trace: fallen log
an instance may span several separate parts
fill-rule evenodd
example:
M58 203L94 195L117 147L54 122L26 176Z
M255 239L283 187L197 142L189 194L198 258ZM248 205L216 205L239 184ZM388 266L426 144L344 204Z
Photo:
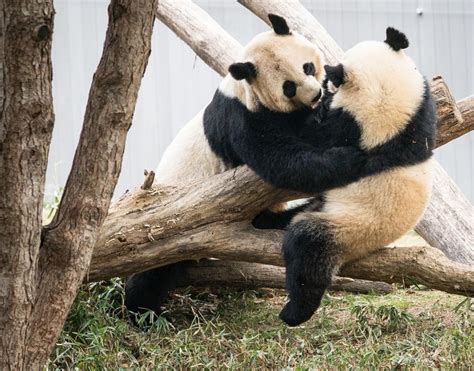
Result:
M228 287L249 288L258 288L263 287L285 289L285 268L264 264L205 259L186 267L184 280L180 282L180 287L193 286ZM384 282L377 282L359 279L357 280L345 277L335 277L329 289L333 291L342 291L366 294L372 292L383 294L391 293L394 289L393 286Z

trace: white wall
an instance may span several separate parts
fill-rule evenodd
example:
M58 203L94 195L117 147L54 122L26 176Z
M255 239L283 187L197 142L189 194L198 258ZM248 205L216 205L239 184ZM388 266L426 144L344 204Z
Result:
M409 52L427 76L442 74L457 100L474 93L473 58L473 41L474 27L473 0L442 1L384 0L305 0L304 4L321 22L344 49L363 39L383 39L386 26L392 25L406 32L411 42ZM124 190L135 186L142 181L144 169L154 169L166 147L180 128L211 99L220 77L196 56L189 48L158 20L155 24L150 61L142 83L133 123L128 138L122 171L115 194L120 195ZM54 70L53 91L55 103L56 120L47 179L47 191L50 195L55 189L65 184L80 132L89 87L101 54L107 23L107 0L55 0L56 16L53 43L53 66ZM231 0L196 1L220 24L241 43L246 44L254 34L268 29L264 23L244 8ZM470 199L474 201L474 134L470 133L436 151L438 159ZM417 7L423 8L423 15L416 15Z

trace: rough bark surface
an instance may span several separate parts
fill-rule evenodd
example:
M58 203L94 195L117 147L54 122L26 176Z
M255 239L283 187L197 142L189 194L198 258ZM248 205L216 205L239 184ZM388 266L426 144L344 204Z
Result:
M1 193L9 196L0 198L0 241L1 245L0 266L0 330L2 334L0 369L39 369L45 364L59 334L89 263L98 232L106 215L120 170L126 135L131 123L139 86L148 60L156 1L142 0L112 0L109 9L109 23L102 58L93 80L85 115L83 129L59 209L52 223L42 229L41 216L45 170L53 122L51 95L51 41L53 9L50 1L28 1L8 2L4 11L5 47L4 77L5 81L1 135Z
M52 1L1 1L3 51L2 100L2 114L0 126L0 332L0 370L21 368L23 358L27 351L26 339L29 327L29 321L36 295L37 264L41 240L42 214L45 174L49 148L54 121L51 88L51 38L54 14Z
M448 136L458 137L463 135L474 130L474 95L470 96L457 101L457 105L459 109L462 116L463 122L455 127L456 129L451 128L450 130L451 134Z
M443 120L438 120L438 130L437 147L450 141L449 138L453 137L453 131L457 131L460 126L463 126L463 117L447 85L444 81L441 76L435 76L430 83L431 91L437 98L437 113L438 117L443 117Z
M180 282L179 286L183 287L191 285L194 286L214 286L221 287L225 286L243 288L256 288L263 287L285 289L285 268L264 264L216 260L203 260L186 267L183 281ZM382 282L378 282L363 280L356 280L344 277L335 277L331 285L330 290L337 291L345 291L359 293L365 293L374 292L386 294L393 291L392 285Z

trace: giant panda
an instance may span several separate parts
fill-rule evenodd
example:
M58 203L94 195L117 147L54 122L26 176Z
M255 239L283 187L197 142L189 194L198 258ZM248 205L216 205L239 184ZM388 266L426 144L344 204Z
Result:
M404 34L393 28L387 28L385 42L371 41L361 42L346 52L340 64L336 66L325 66L328 89L318 111L299 135L319 149L332 145L339 140L345 140L347 145L356 144L366 152L366 158L362 163L359 179L349 184L322 192L309 204L282 213L264 212L254 220L254 225L261 228L286 228L283 247L289 301L280 313L280 318L290 326L296 326L308 320L319 306L323 295L333 276L343 264L360 258L398 238L415 226L421 217L429 200L431 185L432 152L435 144L436 117L434 103L427 82L403 50L408 47L408 40ZM252 154L244 159L263 178L280 187L303 191L311 191L308 187L295 181L294 174L307 174L313 171L313 166L300 161L292 161L292 170L275 163L264 151L259 153L254 139ZM242 152L246 153L252 144L248 143ZM294 149L286 155L290 157L295 154ZM316 186L314 192L322 191Z
M321 84L324 74L322 56L318 48L302 36L290 30L284 18L270 14L268 17L274 30L262 33L253 38L244 49L240 62L233 63L229 68L229 73L221 82L210 104L187 124L180 131L164 153L156 170L155 183L174 186L196 184L211 176L244 163L243 159L233 149L229 132L236 133L242 122L249 120L262 126L268 124L277 130L282 130L285 136L293 134L313 113L312 109L321 98ZM184 273L185 262L180 262L133 275L127 279L125 287L125 305L131 312L140 312L150 309L158 313L170 290L178 284Z

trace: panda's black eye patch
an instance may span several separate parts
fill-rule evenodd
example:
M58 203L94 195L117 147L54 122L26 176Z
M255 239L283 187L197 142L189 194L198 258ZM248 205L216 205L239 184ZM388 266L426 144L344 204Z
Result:
M283 84L283 91L285 96L289 98L291 98L295 96L296 94L296 88L297 90L296 84L292 81L286 80Z
M316 71L315 72L315 67L313 63L312 62L308 62L303 65L303 70L306 75L314 76Z

